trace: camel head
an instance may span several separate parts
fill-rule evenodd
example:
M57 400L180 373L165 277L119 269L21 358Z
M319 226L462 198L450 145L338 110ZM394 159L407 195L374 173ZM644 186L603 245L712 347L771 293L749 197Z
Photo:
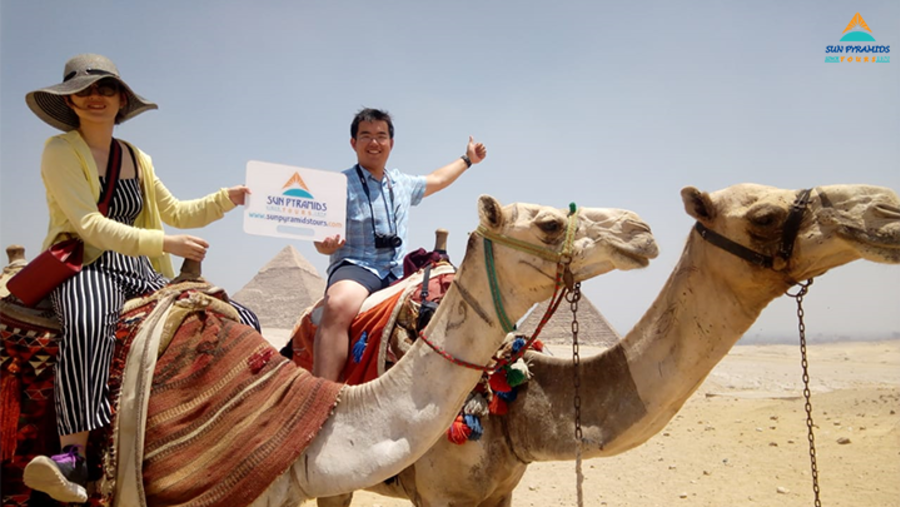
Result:
M745 276L759 278L779 277L790 284L820 275L835 267L860 259L893 264L900 264L900 198L889 188L865 185L834 185L815 187L805 196L804 191L786 190L755 184L741 184L711 193L702 192L693 187L685 187L681 193L687 213L697 220L696 232L715 245L718 236L751 251L750 258L742 258L723 247L716 249L715 262L741 270Z
M500 276L514 277L524 281L523 290L539 293L547 292L542 298L549 297L554 287L560 255L567 255L571 262L568 267L573 282L578 282L616 269L627 270L645 267L659 252L649 226L636 214L628 210L601 208L580 208L574 211L530 204L518 203L503 206L493 197L482 195L479 200L480 225L477 233L470 238L469 251L473 251L473 243L484 238L493 240L495 254L511 261L497 264L498 273L502 270L508 271Z

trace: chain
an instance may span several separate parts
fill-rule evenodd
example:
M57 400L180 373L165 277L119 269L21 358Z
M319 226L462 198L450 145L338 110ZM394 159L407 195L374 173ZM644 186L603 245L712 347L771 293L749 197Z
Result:
M580 282L574 283L574 290L566 295L566 299L570 304L573 318L571 327L573 339L573 371L575 427L576 473L577 501L578 507L583 507L583 487L582 454L583 434L581 424L581 405L580 388L581 384L580 361L579 343L578 339L579 323L577 319L578 303L581 297L580 286Z
M813 281L811 278L806 284L800 283L800 289L796 295L787 293L788 296L796 299L797 303L798 328L799 332L801 357L802 375L804 386L805 409L807 417L806 422L808 433L809 451L811 466L811 473L813 484L814 499L816 507L821 507L821 503L819 495L820 491L818 480L818 472L813 425L811 398L811 392L809 386L809 379L804 317L804 311L802 306L803 298L808 292L808 288L812 285Z

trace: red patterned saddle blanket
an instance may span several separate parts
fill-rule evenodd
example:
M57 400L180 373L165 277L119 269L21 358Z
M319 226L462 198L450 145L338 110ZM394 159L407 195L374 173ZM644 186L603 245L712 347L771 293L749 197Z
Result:
M7 507L27 506L32 492L22 482L23 469L36 455L51 455L59 452L53 392L56 360L59 348L60 326L51 308L40 305L34 309L22 306L13 297L0 301L0 380L0 403L3 413L0 423L0 460L2 464L2 506ZM124 310L116 332L116 341L109 383L111 400L117 400L120 392L124 361L141 321L155 307L156 299L149 298L144 304L131 304ZM111 426L90 434L89 476L93 482L114 474L109 472L110 460ZM95 505L108 505L108 499L96 490L90 501ZM113 417L117 414L114 402Z
M294 461L314 437L337 403L341 385L316 379L283 358L255 331L236 322L237 315L229 305L212 299L226 296L219 290L211 290L208 284L187 283L162 290L172 308L163 326L146 415L146 435L141 461L147 498L157 505L183 504L228 505L247 504ZM54 369L59 339L59 327L51 313L26 309L8 300L0 301L0 371L2 375L2 506L25 506L31 493L22 482L23 467L35 456L58 453L53 396ZM111 505L116 489L118 454L128 442L116 442L120 416L125 413L118 404L124 391L123 380L133 341L142 331L142 323L158 306L162 296L127 302L116 333L117 340L110 376L110 392L114 413L113 425L91 433L88 456L90 505ZM233 466L232 462L215 464L215 474L197 463L237 456L253 457L253 466ZM287 400L288 410L260 410L270 399ZM236 448L222 449L228 441L237 444ZM182 290L171 304L173 290ZM227 427L228 440L221 437Z
M351 343L348 361L343 371L345 383L355 385L373 380L382 374L401 357L416 339L418 332L417 322L422 304L422 285L425 273L421 270L389 287L373 294L366 300L358 315L351 324L349 332ZM294 362L305 369L312 371L315 333L321 315L323 299L305 311L295 325L291 335ZM426 301L438 304L451 285L455 274L455 268L447 262L439 262L430 269Z

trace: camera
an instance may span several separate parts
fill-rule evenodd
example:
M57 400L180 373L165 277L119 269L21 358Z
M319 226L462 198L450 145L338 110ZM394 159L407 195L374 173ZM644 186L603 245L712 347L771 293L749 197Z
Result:
M391 234L375 233L375 247L379 249L394 248L396 249L402 245L402 239L395 234Z

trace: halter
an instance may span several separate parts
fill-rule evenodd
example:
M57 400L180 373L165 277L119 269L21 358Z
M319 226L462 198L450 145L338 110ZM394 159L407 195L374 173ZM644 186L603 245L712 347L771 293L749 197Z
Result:
M764 268L774 269L775 257L765 255L739 244L709 229L699 221L695 223L695 228L702 238L712 244L747 261ZM789 214L784 223L780 247L777 252L777 256L784 261L785 265L789 262L799 230L805 210L808 205L811 189L804 189L797 197L791 206Z
M495 361L494 366L484 366L457 359L430 341L424 333L420 332L419 337L437 353L454 364L481 371L492 372L507 364L513 363L520 358L536 339L543 327L553 314L567 292L574 287L574 277L570 269L575 231L577 227L577 206L571 202L569 209L566 237L560 251L536 245L494 232L480 225L474 233L482 236L485 254L485 263L496 314L505 333L509 333L515 330L515 325L508 317L503 306L495 269L493 246L493 242L557 263L554 293L543 317L533 334L519 351L507 360Z

